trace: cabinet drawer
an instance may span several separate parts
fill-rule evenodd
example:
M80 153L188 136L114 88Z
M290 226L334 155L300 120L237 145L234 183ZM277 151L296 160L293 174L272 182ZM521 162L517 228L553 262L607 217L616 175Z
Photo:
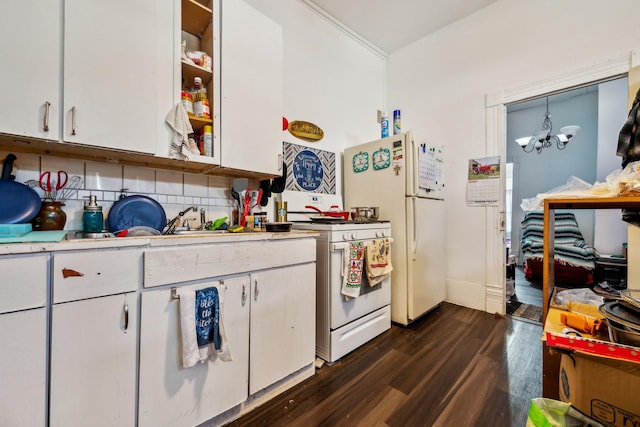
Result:
M0 313L4 313L8 312L39 307L44 307L47 299L47 287L48 277L47 272L49 255L36 255L38 256L2 257L0 261L0 302Z
M314 238L284 240L225 243L206 245L181 246L177 248L164 248L145 251L144 260L144 288L150 287L249 272L259 270L311 262L315 262L316 256L316 246Z
M53 257L53 302L57 303L138 290L137 289L141 280L142 268L142 249L123 249L121 250L89 251L68 253L55 253Z

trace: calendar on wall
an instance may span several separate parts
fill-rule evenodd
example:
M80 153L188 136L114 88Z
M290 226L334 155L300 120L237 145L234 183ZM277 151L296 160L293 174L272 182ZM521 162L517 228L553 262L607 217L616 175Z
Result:
M493 156L491 157L477 158L469 160L467 174L467 206L496 206L500 197L500 156Z
M442 189L444 186L444 158L443 147L429 147L425 144L421 144L418 153L418 179L418 187L431 191Z

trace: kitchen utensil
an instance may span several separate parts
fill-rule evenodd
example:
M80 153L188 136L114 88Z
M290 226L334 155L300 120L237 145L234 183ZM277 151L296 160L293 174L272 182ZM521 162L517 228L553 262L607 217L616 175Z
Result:
M305 208L313 210L317 212L322 216L327 217L335 217L341 219L345 221L349 219L349 212L340 211L338 205L332 205L329 211L323 211L315 206L311 205L306 205Z
M37 214L41 206L41 198L35 190L26 185L14 181L15 177L12 173L13 163L17 158L13 153L7 155L3 163L2 174L0 177L0 224L8 224L27 223Z
M351 207L352 211L351 215L354 221L368 221L373 218L372 217L372 213L371 208L367 207Z
M60 170L57 173L57 179L51 179L51 171L46 171L41 174L39 178L39 185L41 189L45 192L45 198L48 199L56 200L56 196L59 190L65 187L68 181L68 175L66 171Z
M61 190L56 196L56 200L65 201L72 197L83 185L83 178L76 175L69 178L68 183Z
M612 321L636 332L640 332L640 314L626 307L618 301L610 301L599 306L599 311L608 321Z
M626 328L625 326L614 321L607 319L609 330L609 336L612 341L617 343L630 345L635 346L640 346L640 332Z
M146 226L161 231L167 224L165 211L159 203L149 197L141 195L124 196L114 203L108 214L107 221L108 229L112 232L116 232L129 229L135 226Z
M282 193L285 189L288 171L287 170L287 166L285 162L283 162L282 175L279 177L273 179L271 183L271 192L277 194Z

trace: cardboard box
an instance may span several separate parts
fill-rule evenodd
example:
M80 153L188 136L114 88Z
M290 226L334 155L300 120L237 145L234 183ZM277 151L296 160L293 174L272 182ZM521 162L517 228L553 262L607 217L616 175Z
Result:
M640 364L631 362L610 359L575 352L571 354L563 354L561 358L559 385L560 399L571 404L578 409L606 426L615 427L640 426Z

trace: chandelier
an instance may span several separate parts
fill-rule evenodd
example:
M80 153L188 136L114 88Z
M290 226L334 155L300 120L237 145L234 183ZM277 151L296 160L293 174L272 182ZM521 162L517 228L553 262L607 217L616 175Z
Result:
M573 125L562 127L559 134L555 135L552 134L552 128L551 115L549 112L549 107L548 96L546 99L546 112L542 123L541 130L534 135L515 139L516 143L522 148L525 153L530 153L535 149L538 154L542 153L543 148L550 148L554 142L559 150L565 149L570 139L579 131L580 127Z

